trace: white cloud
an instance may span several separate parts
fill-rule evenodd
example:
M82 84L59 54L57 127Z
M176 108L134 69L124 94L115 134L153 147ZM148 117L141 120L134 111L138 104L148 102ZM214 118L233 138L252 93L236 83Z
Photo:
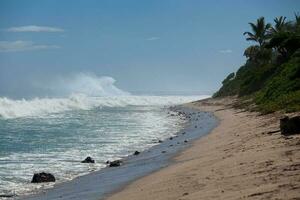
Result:
M158 40L161 38L157 37L150 37L145 40L151 41Z
M222 49L224 50L220 50L219 52L224 54L228 54L234 52L230 49Z
M59 46L53 45L47 45L35 44L34 42L30 41L25 41L19 40L17 41L0 41L0 52L14 52L23 51L38 50L49 49L60 48Z
M54 27L40 26L32 25L28 25L30 26L25 26L13 27L7 28L6 31L11 32L64 32L64 30L60 28Z

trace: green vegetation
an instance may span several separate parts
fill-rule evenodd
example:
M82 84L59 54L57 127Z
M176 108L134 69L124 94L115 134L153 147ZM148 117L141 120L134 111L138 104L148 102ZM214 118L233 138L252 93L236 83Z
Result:
M238 95L247 105L255 103L255 109L264 113L268 113L280 110L284 110L288 112L300 111L300 16L295 14L295 19L287 22L286 17L281 16L274 19L274 25L265 22L263 17L257 19L256 23L249 23L253 32L245 32L244 35L247 35L247 40L258 42L258 45L254 45L249 47L245 50L244 55L247 59L246 63L240 67L236 73L232 73L227 76L222 83L224 85L214 95L214 97L220 97Z

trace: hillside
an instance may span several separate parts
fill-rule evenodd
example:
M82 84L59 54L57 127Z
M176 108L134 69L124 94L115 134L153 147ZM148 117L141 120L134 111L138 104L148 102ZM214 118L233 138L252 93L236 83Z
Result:
M264 113L268 113L283 109L287 112L300 111L300 16L295 14L295 20L291 21L287 21L285 17L278 17L274 19L274 25L266 24L263 17L257 19L256 23L249 23L253 32L245 32L244 35L247 35L247 40L258 42L258 45L254 45L247 48L244 53L247 59L246 63L238 69L237 73L232 73L227 76L222 83L224 85L214 95L214 97L239 96L242 101L246 105L256 105L250 108Z

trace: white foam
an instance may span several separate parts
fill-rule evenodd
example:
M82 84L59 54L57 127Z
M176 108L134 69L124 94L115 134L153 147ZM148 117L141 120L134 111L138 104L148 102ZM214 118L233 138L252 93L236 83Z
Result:
M22 100L14 100L4 97L0 99L0 117L7 119L22 117L35 117L44 116L48 114L62 112L72 110L89 110L98 107L113 107L136 106L166 106L173 105L190 102L201 99L208 98L208 95L194 96L137 96L129 95L117 96L95 97L90 97L81 94L73 95L68 98L37 98L30 100L20 99Z
M116 80L114 78L107 76L98 76L94 74L90 73L78 73L76 74L55 78L46 86L42 83L39 84L39 87L46 89L52 92L52 93L66 96L73 93L77 93L84 94L88 96L112 96L129 95L129 93L118 88L115 84Z

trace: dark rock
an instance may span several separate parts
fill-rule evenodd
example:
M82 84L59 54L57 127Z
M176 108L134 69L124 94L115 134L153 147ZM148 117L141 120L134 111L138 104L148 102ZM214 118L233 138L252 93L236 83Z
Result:
M88 156L89 157L84 158L86 159L80 162L82 163L95 163L95 162L92 158Z
M139 155L141 153L139 151L135 151L133 155Z
M300 134L300 116L297 116L289 118L288 116L285 117L281 119L280 120L280 126L281 134L283 135L287 135Z
M173 137L168 138L171 140L173 140Z
M184 140L185 143L189 142L187 141L189 140Z
M117 167L121 166L122 162L121 160L117 160L113 161L109 163L109 167Z
M10 194L0 194L0 198L11 198L15 196L16 195Z
M166 151L162 151L161 153L166 153Z
M183 132L182 135L186 134L186 132Z
M194 127L197 128L197 125Z
M106 160L106 164L109 164L110 163L109 159L107 162Z
M162 140L158 140L158 143L163 143L163 141Z
M50 182L55 182L55 178L54 175L53 175L49 173L42 172L40 173L36 173L34 174L32 179L31 182L31 183L35 183Z

